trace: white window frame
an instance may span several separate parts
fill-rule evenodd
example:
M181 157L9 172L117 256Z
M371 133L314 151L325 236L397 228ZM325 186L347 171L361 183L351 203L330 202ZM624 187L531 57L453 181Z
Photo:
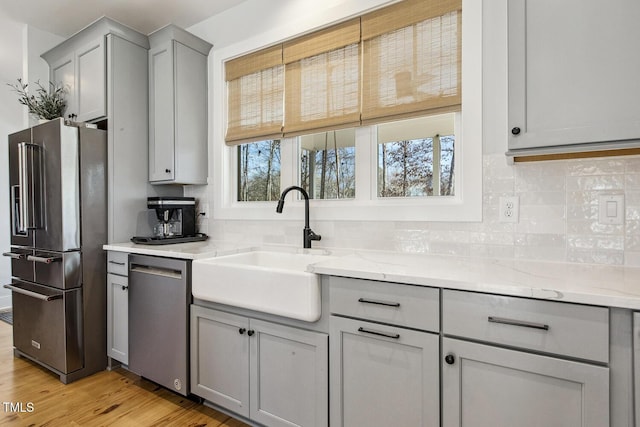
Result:
M356 199L324 200L313 199L310 203L310 215L313 220L428 221L467 222L477 222L482 220L482 74L482 0L462 0L462 111L456 115L455 168L456 184L454 196L438 196L395 198L381 198L377 196L377 134L375 126L363 126L356 129ZM224 139L226 124L226 87L224 79L224 61L243 55L297 35L288 33L285 29L250 39L213 52L211 58L212 116L210 125L212 146L209 170L213 172L213 181L209 192L214 206L213 213L214 219L271 220L287 219L294 220L303 218L304 203L293 193L287 196L287 204L282 214L275 213L276 202L237 202L237 147L225 146ZM291 185L299 185L299 152L295 138L282 138L281 143L281 191Z

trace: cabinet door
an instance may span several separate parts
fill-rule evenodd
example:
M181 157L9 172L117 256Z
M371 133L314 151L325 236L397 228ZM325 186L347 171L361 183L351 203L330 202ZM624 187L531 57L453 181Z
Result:
M206 184L208 159L207 152L207 117L207 57L199 52L178 42L175 42L175 126L175 181L186 184Z
M89 43L76 51L76 84L75 88L77 103L77 121L89 121L106 116L106 59L105 38L101 36L90 43Z
M128 362L128 278L126 277L113 274L107 274L107 340L108 356L121 362L126 365Z
M509 145L509 149L635 139L640 137L640 86L638 79L640 72L640 56L632 53L637 51L636 41L640 39L640 27L636 24L640 16L640 2L633 0L616 0L605 4L598 0L508 0Z
M174 91L174 41L169 41L149 51L149 178L150 182L173 180L174 176L174 104L175 100Z
M428 427L440 425L439 408L439 335L333 316L330 321L331 423L331 427L419 426Z
M309 426L324 427L328 425L328 336L322 333L307 331L252 319L250 323L250 336L251 365L250 372L251 394L251 419L267 426Z
M249 417L249 342L247 333L249 329L248 319L244 317L191 305L191 392L194 394L246 417Z
M69 116L71 114L77 114L75 79L75 57L73 51L68 54L55 63L51 64L50 71L50 78L52 83L65 87L67 104L65 111L65 116Z
M443 427L454 427L516 426L523 427L546 426L568 426L596 427L609 425L609 372L608 368L458 340L444 338L442 370Z

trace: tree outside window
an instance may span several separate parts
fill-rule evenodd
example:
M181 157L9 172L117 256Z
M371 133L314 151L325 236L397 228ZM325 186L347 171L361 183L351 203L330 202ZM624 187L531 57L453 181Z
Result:
M258 142L243 144L238 146L238 190L237 201L268 201L277 200L280 195L280 164L281 160L280 149L280 140L268 140Z

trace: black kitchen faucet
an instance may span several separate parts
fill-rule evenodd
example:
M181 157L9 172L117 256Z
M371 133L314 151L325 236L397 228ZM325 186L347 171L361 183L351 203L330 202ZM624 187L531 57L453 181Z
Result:
M285 201L285 197L288 192L292 190L297 190L302 193L305 200L305 225L303 231L303 248L311 248L311 242L321 240L321 236L313 232L309 225L309 198L308 194L302 187L296 186L290 186L283 191L278 202L276 210L277 213L282 213Z

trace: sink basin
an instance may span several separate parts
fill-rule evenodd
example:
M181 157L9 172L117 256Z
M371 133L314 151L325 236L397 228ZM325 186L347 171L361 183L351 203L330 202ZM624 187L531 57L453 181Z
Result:
M205 300L311 322L318 320L321 314L320 276L306 271L307 265L327 259L326 255L279 252L273 251L253 251L244 253L212 258L195 260L192 265L192 291L194 298Z

